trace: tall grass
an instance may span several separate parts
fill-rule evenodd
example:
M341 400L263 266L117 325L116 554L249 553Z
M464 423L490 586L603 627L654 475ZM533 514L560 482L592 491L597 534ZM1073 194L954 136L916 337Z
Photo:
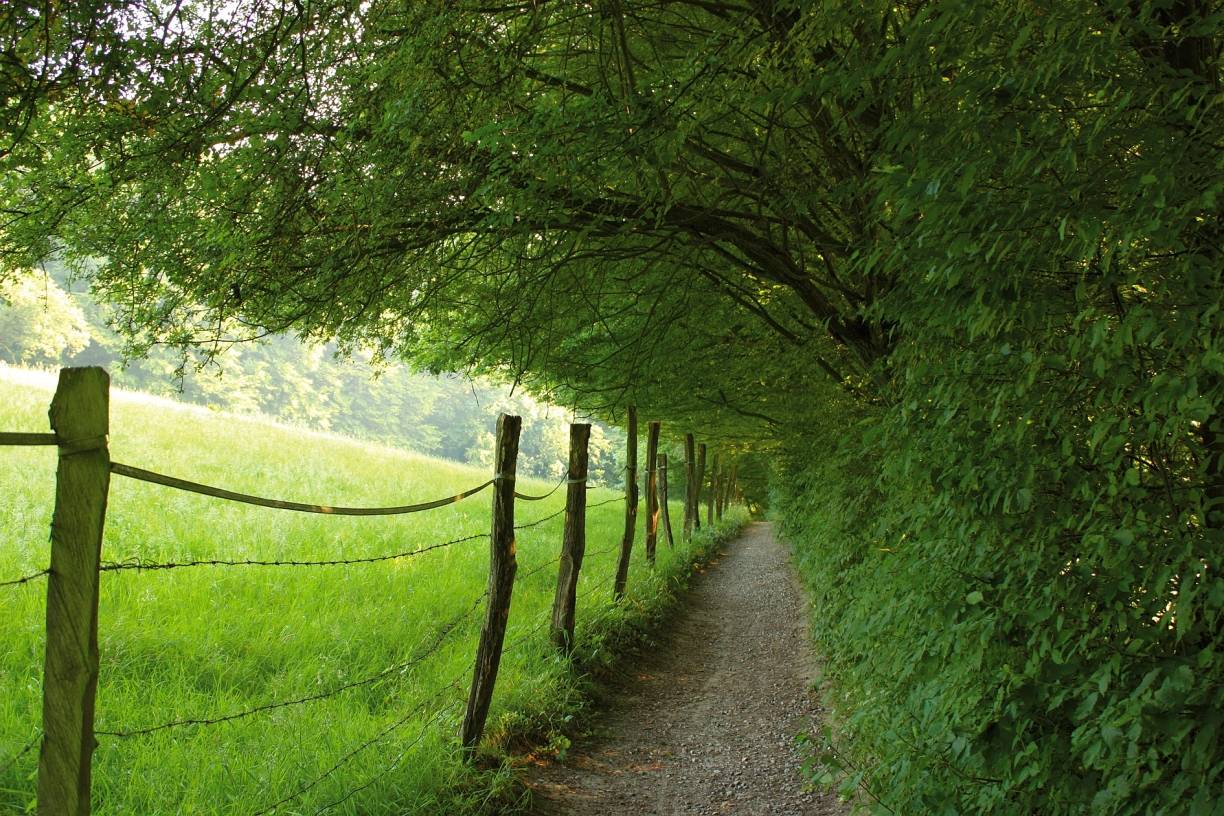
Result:
M470 770L455 748L480 623L488 557L486 537L411 557L373 564L330 567L210 567L102 573L99 621L101 663L96 724L98 731L133 731L169 721L213 719L274 702L298 699L378 676L341 693L213 725L184 725L133 737L100 735L94 763L94 803L98 814L254 814L283 800L279 813L393 814L478 812L497 793L505 774ZM112 396L111 453L116 461L259 495L341 505L394 505L451 494L489 478L485 471L401 451L117 391ZM306 560L365 557L410 550L489 530L489 492L425 514L380 518L315 516L234 504L115 477L112 481L102 559L109 562L208 559ZM579 677L547 644L547 621L555 583L562 517L519 532L519 563L506 646L485 742L496 743L510 733L555 727L580 704ZM21 812L33 807L37 750L10 759L39 734L46 580L0 588L0 812ZM610 595L624 506L612 503L588 512L588 547L579 587L577 636L585 660L597 659L601 645L665 605L705 538L672 550L662 544L654 571L646 567L638 538L626 604L612 605ZM0 448L0 582L46 568L56 453L54 449ZM0 430L45 431L52 382L0 369ZM563 508L564 489L544 501L518 504L516 524L528 523ZM542 494L553 485L523 480L519 489ZM615 496L610 490L591 490L590 504Z

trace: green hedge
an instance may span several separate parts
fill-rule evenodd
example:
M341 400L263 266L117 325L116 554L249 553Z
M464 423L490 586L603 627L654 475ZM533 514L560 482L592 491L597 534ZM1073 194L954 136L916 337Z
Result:
M899 106L878 143L894 163L874 166L867 185L886 223L879 242L859 256L860 272L891 284L871 313L892 331L896 348L877 369L873 400L826 406L803 427L822 429L814 438L791 433L774 480L773 511L795 547L813 596L816 639L825 658L836 725L823 747L839 778L883 814L1224 814L1224 552L1222 494L1224 140L1218 43L1224 24L1218 4L1105 2L1048 4L934 3L911 15L886 55L848 56L846 72L824 77L826 89L883 88L905 76L913 106Z

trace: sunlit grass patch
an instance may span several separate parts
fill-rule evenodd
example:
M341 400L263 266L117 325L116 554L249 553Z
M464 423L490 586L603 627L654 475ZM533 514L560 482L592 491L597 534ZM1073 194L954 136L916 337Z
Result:
M455 749L483 607L489 542L484 536L416 556L369 564L320 567L207 566L103 572L99 616L100 668L93 798L97 814L254 813L287 799L279 812L366 814L462 812L479 809L497 775L474 779ZM276 498L339 505L397 505L449 495L487 480L488 472L412 453L117 392L112 402L111 453L116 461L226 488ZM375 518L316 516L230 503L117 477L112 480L102 561L177 562L192 560L344 560L409 551L488 531L490 492L422 514ZM519 574L489 731L492 741L522 722L545 723L577 705L578 677L546 642L563 519L558 517L518 533ZM36 749L9 761L39 731L46 581L0 589L0 811L23 811L34 801ZM689 547L660 545L655 570L645 567L639 534L631 575L629 604L612 607L611 588L624 505L613 501L588 513L588 554L579 585L578 638L588 655L618 627L630 626L665 600L686 570ZM55 465L54 449L0 447L0 582L46 568ZM0 371L0 430L43 431L54 380ZM564 507L563 489L544 501L518 503L516 524L530 523ZM554 485L521 479L520 490L544 494ZM589 493L592 505L617 495L600 488ZM126 736L178 720L184 724Z

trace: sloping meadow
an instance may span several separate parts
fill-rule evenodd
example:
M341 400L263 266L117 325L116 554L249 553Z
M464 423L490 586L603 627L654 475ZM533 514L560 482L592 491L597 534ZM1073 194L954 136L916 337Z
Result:
M112 479L103 554L99 627L101 665L97 704L93 799L96 813L426 813L479 811L507 789L505 770L477 771L459 755L457 734L471 677L488 566L489 492L422 514L376 518L328 517L239 505L116 477ZM111 453L116 461L252 494L353 506L394 505L451 495L487 480L485 471L386 448L114 391L111 414ZM581 676L548 644L548 619L556 578L565 490L542 501L517 503L517 574L505 650L484 745L492 753L517 733L545 734L565 723L583 705ZM625 603L612 604L612 582L623 522L623 500L603 489L590 491L586 558L578 587L577 658L584 663L608 659L608 644L625 639L668 605L709 538L660 546L654 571L643 562L640 530ZM0 808L19 813L34 805L41 699L46 578L0 587ZM0 449L0 582L39 572L47 566L49 522L55 484L55 449ZM0 429L44 431L51 384L11 371L4 374ZM161 569L136 567L207 561L350 561L435 548L385 561L324 566L196 565ZM519 490L543 495L556 485L522 481Z

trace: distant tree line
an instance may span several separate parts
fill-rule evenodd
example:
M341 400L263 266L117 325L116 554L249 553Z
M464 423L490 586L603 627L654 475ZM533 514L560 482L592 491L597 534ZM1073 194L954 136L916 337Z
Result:
M378 361L368 350L342 354L335 344L307 344L288 334L271 335L261 340L232 345L207 359L163 346L152 346L140 357L128 358L126 341L110 326L115 312L62 264L53 262L0 285L0 360L9 364L38 367L97 365L110 369L115 385L229 411L264 415L279 421L380 442L447 459L492 466L494 421L500 411L521 415L525 423L519 458L520 473L543 478L561 478L568 457L568 411L487 379L424 373L394 361ZM595 484L621 484L623 433L595 422L590 441L590 473Z

